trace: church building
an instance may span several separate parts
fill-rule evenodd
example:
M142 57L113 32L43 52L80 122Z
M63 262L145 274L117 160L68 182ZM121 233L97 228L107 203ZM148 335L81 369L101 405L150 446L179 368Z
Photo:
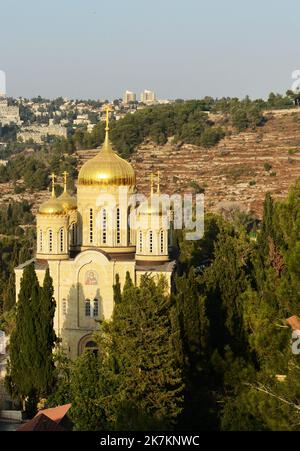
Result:
M99 321L111 318L114 305L113 287L117 274L123 287L127 271L135 284L139 284L141 276L146 273L158 277L164 275L170 287L175 264L170 258L172 243L172 227L166 227L165 214L158 201L158 208L153 208L153 199L159 196L159 181L156 194L154 190L152 177L150 202L131 202L136 196L136 182L134 170L130 164L115 153L109 139L108 114L107 110L106 134L104 143L98 154L83 165L79 173L77 184L77 198L69 194L67 187L67 173L64 173L64 192L57 198L55 192L55 176L52 175L52 196L40 206L36 219L37 234L36 253L35 258L15 268L17 300L24 267L33 261L40 285L42 284L47 267L53 280L56 309L54 321L55 332L62 341L62 345L69 357L74 358L81 354L86 347L94 347L93 332L99 328Z

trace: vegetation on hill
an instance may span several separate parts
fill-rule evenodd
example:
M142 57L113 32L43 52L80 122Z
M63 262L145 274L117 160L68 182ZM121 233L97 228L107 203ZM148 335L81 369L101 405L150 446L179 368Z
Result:
M228 98L214 99L208 96L201 100L177 101L173 104L152 106L138 111L134 114L129 114L119 121L111 121L111 140L121 156L128 158L144 140L149 139L160 145L166 144L168 138L173 137L180 147L181 143L193 144L209 148L217 144L226 134L233 131L240 132L262 126L266 120L263 112L270 109L289 108L293 107L296 101L295 96L292 92L288 91L286 96L271 93L267 101L260 99L252 100L248 97L242 100L235 98ZM87 132L85 125L74 130L70 129L69 138L47 137L42 145L31 142L21 143L16 141L16 128L2 129L1 133L2 139L8 143L0 152L0 158L10 158L8 167L0 167L0 183L10 180L16 180L23 177L25 189L39 190L46 188L49 182L48 176L51 171L60 172L66 171L76 174L76 160L70 156L80 149L95 148L103 143L105 132L103 122L99 122L91 132ZM61 104L62 98L51 101L50 107L51 111ZM208 112L221 115L218 121L210 119ZM25 122L30 120L29 112L21 110ZM16 155L29 148L33 153Z
M266 196L263 221L255 242L249 234L248 222L234 216L231 222L212 214L205 218L205 236L199 242L185 241L182 233L176 234L180 253L174 293L170 296L166 295L164 281L155 282L150 276L145 276L140 286L134 286L128 275L122 291L117 277L114 288L115 306L112 320L101 324L95 338L99 345L98 352L88 351L71 364L65 356L57 360L56 372L52 374L56 381L49 389L34 393L49 394L48 405L72 401L73 407L71 412L76 429L93 430L151 430L155 429L218 430L299 430L298 413L300 405L299 367L291 346L291 331L286 325L286 319L294 314L300 316L299 241L300 181L291 190L287 200L275 203L270 195ZM16 331L22 327L22 343L42 321L43 311L29 308L26 314L17 315ZM52 295L50 281L45 301L41 301L42 292L34 289L34 272L23 277L20 299L32 299L33 305L49 301ZM29 358L24 363L22 374L29 373ZM51 337L52 324L50 319L50 328L43 336ZM23 395L35 387L28 385ZM11 383L18 377L11 372ZM28 276L33 283L27 284ZM35 312L35 321L30 315Z

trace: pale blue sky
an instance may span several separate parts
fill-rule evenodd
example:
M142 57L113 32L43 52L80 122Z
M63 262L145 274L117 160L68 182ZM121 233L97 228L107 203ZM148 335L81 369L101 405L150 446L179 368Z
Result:
M156 90L159 98L198 98L206 95L219 96L244 96L248 94L253 97L265 96L271 91L284 92L292 85L291 72L300 68L299 32L300 0L180 0L24 0L0 0L0 70L5 70L7 77L7 94L15 96L23 95L30 97L38 94L49 97L64 96L75 98L118 98L127 89L140 93L144 88Z

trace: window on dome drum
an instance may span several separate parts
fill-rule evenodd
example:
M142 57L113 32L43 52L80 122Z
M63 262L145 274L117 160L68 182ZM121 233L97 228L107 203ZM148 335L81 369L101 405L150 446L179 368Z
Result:
M64 299L62 299L62 312L63 316L66 316L67 312L67 301L64 297Z
M53 249L53 233L51 229L49 231L49 252L52 253Z
M43 234L42 230L40 230L39 235L39 249L42 253L43 247Z
M60 229L60 252L63 252L64 250L64 233L63 229Z
M161 231L160 234L160 252L163 253L164 253L164 231Z
M90 225L89 230L90 228L89 237L89 242L92 243L93 243L93 209L90 209L89 212L89 223Z
M76 230L77 232L76 228L76 224L74 222L71 227L71 233L72 245L76 245L77 243L76 234L77 236Z
M102 243L105 244L107 243L107 213L106 209L103 209L102 212Z
M86 317L90 317L91 315L91 301L88 299L86 299L85 302L85 315Z
M98 317L99 315L99 301L96 299L94 299L93 311L93 315L94 317Z
M142 231L140 231L139 236L139 252L141 253L143 250L143 235Z
M127 241L128 245L131 244L132 241L131 236L131 208L129 207L127 211Z
M149 233L149 250L151 254L153 251L153 233L151 230Z
M116 238L117 244L120 244L121 240L120 223L120 208L117 208L116 213Z

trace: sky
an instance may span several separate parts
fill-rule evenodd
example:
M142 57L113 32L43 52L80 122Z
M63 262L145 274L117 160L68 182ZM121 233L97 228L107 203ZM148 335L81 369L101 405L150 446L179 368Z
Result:
M293 85L292 73L300 68L299 31L300 0L149 0L0 0L0 70L5 71L7 95L31 97L38 95L51 98L60 96L72 98L113 99L121 97L126 89L134 91L138 94L145 89L155 90L159 99L192 98L234 96L266 97L271 91L283 93Z

